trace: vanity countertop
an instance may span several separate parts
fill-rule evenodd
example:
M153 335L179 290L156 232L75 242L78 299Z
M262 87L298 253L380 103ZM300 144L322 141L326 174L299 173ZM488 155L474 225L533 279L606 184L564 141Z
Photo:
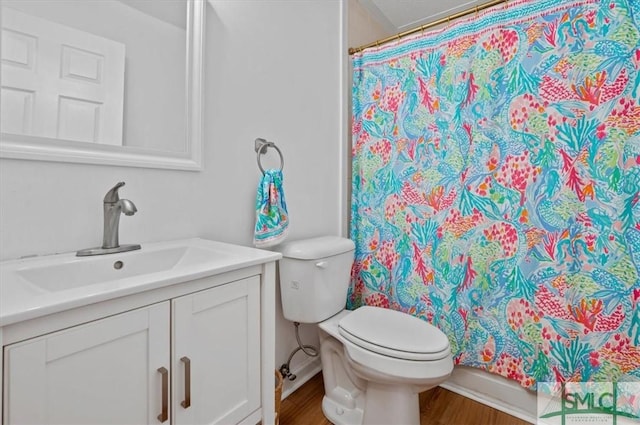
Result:
M70 309L211 276L248 267L276 261L282 257L281 253L197 238L143 244L141 250L122 253L77 258L74 253L69 253L0 262L0 327Z

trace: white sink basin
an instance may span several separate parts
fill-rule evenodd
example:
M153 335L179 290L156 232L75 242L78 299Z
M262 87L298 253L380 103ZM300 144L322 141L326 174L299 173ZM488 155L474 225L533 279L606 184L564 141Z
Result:
M59 291L111 281L149 274L162 272L172 269L178 265L184 267L189 265L195 266L200 262L210 261L214 258L227 255L223 253L191 246L176 246L167 248L161 247L155 249L88 257L76 257L66 258L61 261L39 266L35 265L16 270L17 275L21 277L26 281L46 291Z
M141 250L87 257L76 257L74 253L63 254L0 262L0 326L20 320L36 317L70 308L89 304L214 275L241 268L277 260L282 257L279 253L196 238L186 240L143 244Z

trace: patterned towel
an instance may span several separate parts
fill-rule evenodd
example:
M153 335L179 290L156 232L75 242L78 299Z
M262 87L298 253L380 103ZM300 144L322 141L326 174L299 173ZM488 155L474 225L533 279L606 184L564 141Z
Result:
M271 169L267 169L264 173L257 190L256 201L256 220L253 243L257 247L267 247L275 245L281 242L285 239L289 223L289 219L285 199L283 188L283 178L281 170Z

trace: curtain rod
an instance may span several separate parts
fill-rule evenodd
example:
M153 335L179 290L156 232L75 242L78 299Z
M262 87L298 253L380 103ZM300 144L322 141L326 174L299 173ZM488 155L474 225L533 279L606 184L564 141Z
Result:
M492 7L501 3L506 3L510 0L493 0L462 11L450 15L444 18L439 19L417 27L377 41L355 48L349 48L348 53L352 55L367 48L378 46L394 41L398 41L402 38L426 29L431 28L474 13L477 13L482 10Z

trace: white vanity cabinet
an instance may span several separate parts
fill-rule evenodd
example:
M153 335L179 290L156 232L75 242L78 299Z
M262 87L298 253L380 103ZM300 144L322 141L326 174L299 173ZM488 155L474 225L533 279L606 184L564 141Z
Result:
M167 422L171 416L174 424L237 424L260 407L260 286L258 277L251 277L156 304L7 346L5 352L8 402L7 406L7 424L155 424ZM171 376L173 393L169 398L169 380Z
M0 331L2 375L2 423L6 425L21 424L244 424L273 424L274 417L275 305L275 255L265 254L239 268L227 267L210 277L201 273L184 282L171 282L109 297L97 302L85 303L29 318L29 310L16 316L5 315ZM0 287L0 294L11 294L8 289Z

